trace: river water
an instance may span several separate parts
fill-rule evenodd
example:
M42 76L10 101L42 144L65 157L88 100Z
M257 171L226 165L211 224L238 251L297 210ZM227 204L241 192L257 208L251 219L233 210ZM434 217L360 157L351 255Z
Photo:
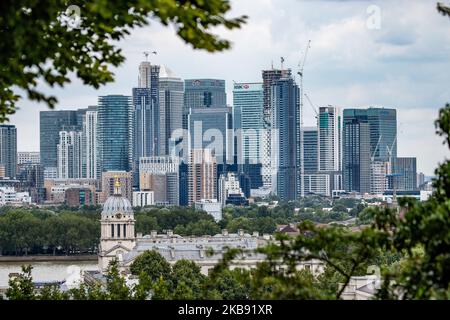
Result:
M9 274L12 273L21 273L21 266L25 264L30 264L33 266L32 273L33 281L40 282L57 281L61 281L78 274L82 271L90 271L99 269L96 261L52 261L50 262L0 262L0 289L8 286Z

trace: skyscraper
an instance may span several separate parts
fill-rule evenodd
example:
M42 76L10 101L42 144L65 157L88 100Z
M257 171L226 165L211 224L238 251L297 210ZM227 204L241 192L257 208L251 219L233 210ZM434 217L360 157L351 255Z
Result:
M344 188L346 191L364 193L369 193L371 188L370 180L371 170L370 145L370 129L367 114L365 110L353 109L344 109L343 130L343 172Z
M182 120L184 100L184 83L181 78L178 78L169 68L162 66L159 81L159 92L160 114L160 155L169 155L172 150L170 150L178 141L181 137L172 136L177 130L182 129Z
M272 114L271 98L272 84L276 81L283 77L291 77L291 69L271 69L262 71L263 87L263 122L264 128L263 135L261 135L261 144L262 166L261 170L263 185L267 188L272 189L273 167L271 164L272 157L271 152L271 136Z
M65 126L59 133L60 138L59 143L57 146L57 157L58 163L57 167L58 171L58 178L63 179L78 178L82 178L82 149L83 151L82 143L83 139L82 136L82 132L79 127L75 126Z
M40 155L42 164L46 169L53 168L56 173L57 161L57 146L59 142L59 132L63 126L77 125L77 111L71 110L62 110L58 111L40 111Z
M217 165L216 160L210 149L193 149L191 151L188 166L188 204L191 205L197 201L215 199L217 199Z
M303 131L304 137L304 170L305 174L310 174L318 172L318 131L317 127L305 127Z
M159 79L160 66L156 65L152 65L147 61L140 63L139 70L139 87L132 90L133 102L133 158L134 160L133 167L135 174L134 178L136 183L138 180L139 158L159 155L161 142L160 137L160 130Z
M17 173L17 131L15 125L0 125L0 165L4 166L5 172L5 176L11 178L15 178Z
M98 142L100 166L101 171L131 171L132 167L132 106L130 97L122 95L108 95L99 97L98 110Z
M271 145L272 165L276 170L272 187L277 195L284 200L295 200L300 190L300 178L299 174L300 166L300 152L299 148L300 138L300 113L299 88L292 77L284 77L273 82L271 90Z
M262 142L260 137L263 133L264 128L263 113L263 87L262 83L235 83L233 91L233 115L235 133L237 136L237 154L238 158L237 160L239 164L256 164L261 163L261 144Z
M190 109L205 108L219 108L226 107L226 103L225 80L213 79L187 79L185 82L184 109L183 114L183 129L188 129L188 116Z
M375 161L389 161L390 155L393 162L397 155L397 124L396 109L382 108L374 108L372 107L367 109L367 116L370 127L370 141L371 155Z
M396 189L399 190L406 191L417 190L417 172L416 157L397 157L394 161L393 172L400 175L394 179L396 179Z
M199 149L206 148L210 149L215 157L218 164L233 163L233 143L232 120L231 108L227 107L215 108L195 108L190 110L189 119L190 148L195 149Z
M83 164L83 178L94 179L100 178L99 170L98 153L98 141L97 137L98 131L97 127L98 123L98 111L92 109L86 112L83 121L83 149L84 147L83 155L84 159Z

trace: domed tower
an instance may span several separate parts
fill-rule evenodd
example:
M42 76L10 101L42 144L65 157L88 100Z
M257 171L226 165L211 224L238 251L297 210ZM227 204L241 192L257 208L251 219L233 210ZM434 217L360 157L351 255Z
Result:
M101 236L99 248L99 267L100 271L105 271L107 268L109 263L113 258L117 258L120 262L122 255L132 250L135 246L136 242L134 224L135 226L135 221L132 206L129 200L121 195L121 190L118 177L115 177L114 188L114 194L107 199L103 206L103 209L101 215Z

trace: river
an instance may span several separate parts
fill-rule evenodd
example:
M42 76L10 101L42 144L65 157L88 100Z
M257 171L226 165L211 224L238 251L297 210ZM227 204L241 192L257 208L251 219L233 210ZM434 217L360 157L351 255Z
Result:
M64 261L38 262L32 261L34 262L0 262L0 289L8 286L9 273L17 273L21 272L21 266L24 264L30 264L33 266L32 273L33 280L37 282L60 281L67 279L69 276L73 276L80 273L80 271L98 270L98 266L96 261Z

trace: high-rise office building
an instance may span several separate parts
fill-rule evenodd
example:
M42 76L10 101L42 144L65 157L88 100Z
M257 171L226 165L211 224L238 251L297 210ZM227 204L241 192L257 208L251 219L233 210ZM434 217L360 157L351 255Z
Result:
M234 127L237 138L237 148L238 164L254 164L261 163L261 140L260 136L263 132L264 128L263 115L263 87L262 83L234 83L233 98Z
M98 125L98 111L93 109L86 112L83 121L83 178L94 179L98 179L100 176L99 172L98 151L98 137L97 139L98 131L97 127Z
M225 84L225 80L215 79L186 79L185 82L184 107L182 124L184 129L188 130L188 117L190 109L205 108L222 108L227 106L226 99Z
M425 174L421 172L417 173L417 189L419 190L424 185L425 181Z
M262 171L263 159L267 161L268 158L263 156L262 151L263 140L266 136L265 131L263 115L263 87L262 83L235 83L233 90L233 118L234 140L234 157L235 161L238 165L239 179L243 182L243 189L248 197L251 189L257 189L263 186Z
M58 171L58 178L61 179L78 178L82 178L82 157L83 143L82 132L79 127L75 126L65 126L59 133L60 138L59 143L57 146L57 157L58 163L57 167Z
M47 169L53 172L57 173L57 146L59 142L59 133L62 129L63 126L78 125L78 120L77 111L71 110L62 110L58 111L40 111L40 159L43 166Z
M15 178L17 173L17 131L15 125L0 125L0 163L4 168L5 176L11 178Z
M406 191L417 190L417 172L416 157L396 157L394 163L393 168L393 172L399 175L395 178L396 188L397 190Z
M188 165L188 204L191 205L198 201L206 200L217 199L217 166L216 159L213 155L210 149L193 149L190 153L190 157Z
M169 156L155 156L151 157L141 157L139 165L140 179L140 191L153 191L153 195L155 203L160 204L175 205L179 205L179 176L180 158Z
M160 138L160 127L159 80L160 66L156 65L152 65L147 61L140 63L139 70L139 87L132 90L133 114L133 160L134 184L137 185L139 174L138 170L139 166L139 157L145 157L160 155L160 145L162 142Z
M17 178L20 182L19 190L23 192L28 192L31 197L31 202L39 204L45 202L44 174L43 166L38 163L26 162L18 164L18 169Z
M389 156L393 162L397 155L397 122L396 109L370 107L367 109L367 116L370 127L370 135L371 157L376 161L390 161Z
M181 132L178 133L182 127L182 123L184 99L184 83L182 79L178 77L168 68L163 66L161 69L159 81L159 92L160 114L160 155L168 155L173 152L173 148L181 138Z
M304 152L303 150L304 158L304 170L305 174L317 173L318 169L318 131L317 127L305 127L303 131L304 147Z
M369 193L371 188L370 178L371 172L370 143L370 129L367 114L364 110L354 109L345 109L343 117L343 172L344 188L346 191L363 193Z
M300 178L299 174L300 166L300 101L299 99L300 95L299 88L292 77L285 77L273 82L271 90L271 117L272 121L271 126L271 147L272 161L271 165L276 168L272 187L276 194L283 200L295 200L300 190Z
M218 164L233 163L233 140L232 119L231 108L227 107L215 108L203 108L191 109L189 117L190 148L195 149L210 149L215 157Z
M122 95L109 95L99 97L97 121L98 121L98 151L101 171L131 171L132 167L132 106L130 97Z
M330 190L342 190L342 114L340 108L332 106L319 107L318 126L318 169L321 174L330 174Z

